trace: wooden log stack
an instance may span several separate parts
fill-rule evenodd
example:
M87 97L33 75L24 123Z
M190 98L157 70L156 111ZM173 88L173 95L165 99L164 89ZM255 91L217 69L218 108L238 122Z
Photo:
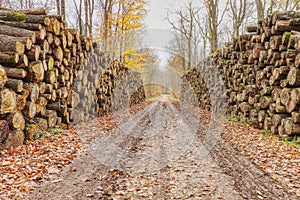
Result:
M76 121L76 123L80 122L84 122L94 118L96 116L100 116L106 114L143 102L146 98L141 75L137 72L128 69L123 63L118 60L114 61L103 54L97 48L94 53L89 56L81 67L75 80L73 93L74 103L73 108L72 106L73 111L71 119ZM80 102L76 100L80 98Z
M75 122L85 121L93 116L93 114L104 114L99 110L110 111L111 102L107 99L111 98L112 92L112 86L116 85L116 77L121 75L126 67L109 67L110 60L93 44L91 39L80 35L77 30L67 28L66 24L62 16L53 15L49 15L45 9L15 10L0 8L0 128L0 148L16 147L24 143L24 139L32 139L34 134L41 130L43 130L57 126L64 128L70 127ZM104 81L104 77L103 73L112 78ZM103 82L108 86L105 91L100 89L104 87ZM134 81L140 81L135 78Z
M232 42L228 42L224 48L219 50L210 56L214 62L222 75L223 81L227 89L226 93L228 108L227 112L229 115L236 116L242 121L247 121L257 128L268 130L283 137L292 137L300 134L300 31L300 12L277 12L267 16L265 20L259 23L256 27L248 27L248 33L234 38ZM207 86L201 82L201 72L191 71L184 76L191 84L195 84L195 90L202 90ZM197 93L200 104L207 104L209 94L205 93ZM210 79L214 79L213 74ZM187 87L183 85L183 90Z

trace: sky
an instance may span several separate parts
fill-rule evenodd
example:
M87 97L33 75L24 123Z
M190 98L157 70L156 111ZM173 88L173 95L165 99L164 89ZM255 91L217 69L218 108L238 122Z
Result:
M161 61L160 64L161 68L167 65L167 62L169 57L169 53L166 48L166 47L172 39L173 37L170 24L166 21L168 10L172 12L178 10L183 4L184 0L150 0L147 6L148 14L145 20L146 27L146 35L144 41L145 47L149 48L155 51L158 55Z
M173 10L178 9L180 2L179 0L150 0L148 6L147 5L148 14L145 20L148 27L154 27L159 28L166 29L170 26L169 25L165 20L167 13L168 10Z
M156 51L161 59L161 64L162 66L166 65L169 57L169 53L166 48L166 47L173 38L172 30L171 26L166 19L168 12L173 13L179 10L187 5L189 1L192 1L193 5L199 7L201 6L201 0L149 0L149 3L146 8L149 11L145 20L146 27L146 35L144 39L144 43L146 48L156 49ZM220 4L221 11L225 6L225 2L220 0ZM171 21L175 21L174 16L171 15Z

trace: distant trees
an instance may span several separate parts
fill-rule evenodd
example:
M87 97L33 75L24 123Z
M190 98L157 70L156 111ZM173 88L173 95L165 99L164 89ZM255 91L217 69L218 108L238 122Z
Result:
M265 6L263 0L255 0L257 12L257 18L259 21L264 19Z
M182 61L183 67L186 71L192 67L192 56L193 58L195 56L193 52L198 49L193 47L198 43L193 40L197 39L198 35L194 35L196 34L196 24L194 16L195 12L197 12L197 8L193 8L192 2L188 2L190 3L186 6L185 10L181 10L177 12L176 13L177 18L178 20L176 24L175 23L171 21L169 17L167 19L170 24L175 32L175 42L177 46L177 51L178 51L180 55L181 53L183 58L187 57L186 61Z
M114 55L124 59L128 66L133 67L139 66L145 59L143 57L148 53L140 50L141 36L144 27L143 20L146 14L145 6L148 0L67 0L0 0L0 6L9 8L20 9L38 7L49 7L50 13L54 13L64 16L70 24L79 29L80 33L88 37L92 37L96 40L101 41L103 50L109 52L113 52ZM73 13L68 11L73 8Z
M146 14L145 6L148 2L145 0L100 0L101 17L102 21L100 29L100 40L102 41L103 47L106 51L113 52L115 56L121 57L129 67L134 68L142 65L145 60L145 56L147 55L147 51L140 50L141 35L144 27L142 21Z
M182 64L182 68L186 71L190 69L199 59L208 56L208 54L214 52L227 41L229 41L234 37L245 31L247 25L255 24L258 20L263 20L265 16L273 12L278 11L297 10L300 6L300 0L228 0L224 1L216 0L200 0L196 1L189 1L185 6L180 8L179 10L168 13L167 19L173 30L175 36L170 47L178 53L183 59L178 63ZM179 58L174 56L170 58L173 64L175 60L179 62Z
M167 17L168 21L173 29L175 35L175 39L172 45L181 55L184 61L181 61L184 71L187 71L192 68L194 64L198 62L198 58L202 58L207 56L207 41L209 44L210 53L217 50L219 43L219 28L223 20L228 5L225 1L225 8L221 9L220 2L222 1L216 0L202 0L202 5L203 9L196 7L191 1L183 8L171 16ZM181 41L180 38L185 38ZM173 17L176 19L172 21ZM181 43L183 41L186 43Z
M56 2L57 14L60 15L64 16L64 19L66 15L65 10L65 0L56 0Z

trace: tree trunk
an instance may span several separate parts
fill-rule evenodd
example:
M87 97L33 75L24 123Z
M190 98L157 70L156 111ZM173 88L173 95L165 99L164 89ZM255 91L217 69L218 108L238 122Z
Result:
M257 15L258 21L262 21L264 18L264 6L262 0L255 0L257 12Z
M61 0L61 14L63 17L63 19L66 19L65 4L65 0Z
M56 0L56 5L57 15L61 15L61 5L60 0Z

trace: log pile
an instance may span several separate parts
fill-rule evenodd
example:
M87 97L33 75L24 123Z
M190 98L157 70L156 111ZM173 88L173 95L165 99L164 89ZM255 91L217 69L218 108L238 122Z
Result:
M212 54L211 58L215 63L221 74L227 90L226 92L228 108L227 112L229 115L236 116L242 121L247 121L257 128L268 130L283 137L287 137L300 135L300 31L300 12L278 12L266 17L266 19L258 23L257 27L248 27L248 33L235 38L232 42L228 42L225 47ZM205 88L206 84L201 82L201 73L194 77L197 72L190 72L183 77L188 78L190 83L196 84L197 90ZM197 93L200 104L207 104L209 94ZM213 75L210 79L214 79Z
M73 91L73 99L74 105L72 106L73 110L71 119L77 123L81 122L85 122L95 117L110 113L142 102L145 100L145 92L140 74L127 68L123 63L117 60L113 61L100 52L99 49L95 49L95 53L88 56L83 65L81 65L78 75L75 80Z
M181 100L188 103L195 105L193 106L198 106L202 109L204 110L211 111L211 107L210 96L207 86L205 83L204 79L201 75L200 71L194 68L184 75L183 79L181 96Z
M97 114L102 114L111 110L111 102L112 90L117 81L117 77L124 73L125 67L115 63L109 65L110 60L93 44L91 39L80 35L77 30L68 28L62 16L49 15L45 9L34 9L18 11L0 8L0 148L14 147L23 144L24 139L32 139L33 135L39 131L57 126L64 128L70 127L74 123L85 121ZM141 95L134 99L138 102L143 100ZM133 81L139 81L133 77ZM111 77L109 80L105 76ZM120 67L111 67L116 65Z

